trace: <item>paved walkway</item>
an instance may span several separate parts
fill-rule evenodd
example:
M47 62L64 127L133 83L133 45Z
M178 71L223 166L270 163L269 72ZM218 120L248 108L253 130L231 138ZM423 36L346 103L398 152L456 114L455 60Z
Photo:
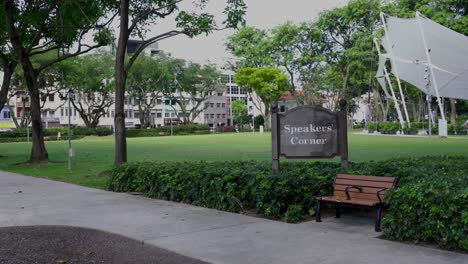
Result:
M468 255L440 250L388 241L377 238L378 233L373 233L372 220L363 218L354 217L338 219L324 219L323 223L309 222L295 225L186 205L156 200L120 193L114 193L4 172L0 172L0 226L35 225L59 225L78 226L98 229L127 236L136 239L192 257L212 263L273 263L354 264L373 263L400 264L404 263L419 264L468 264Z

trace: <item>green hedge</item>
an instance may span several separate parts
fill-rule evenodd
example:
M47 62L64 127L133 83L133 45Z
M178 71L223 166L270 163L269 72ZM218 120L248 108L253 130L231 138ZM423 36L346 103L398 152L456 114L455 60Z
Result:
M87 128L77 127L71 129L72 136L92 136L90 135L99 136L103 136L112 135L113 131L108 128ZM20 128L14 130L0 133L0 138L27 138L27 128ZM61 127L59 128L48 128L44 130L44 135L50 137L57 136L58 132L60 132L62 138L67 137L68 135L68 127ZM31 129L29 133L32 133Z
M332 190L332 181L334 176L342 170L337 163L319 162L283 162L280 174L272 173L268 162L251 161L193 162L148 162L124 164L113 169L109 183L109 190L124 192L141 192L149 197L186 203L233 212L255 208L259 214L274 218L284 217L286 222L294 222L300 220L304 214L313 214L316 203L314 197L318 195L328 195ZM396 176L400 177L399 187L391 195L391 209L383 222L383 232L388 239L403 240L435 241L445 248L468 250L468 230L467 226L468 216L468 179L468 157L452 157L439 156L435 157L409 158L394 159L378 162L351 163L348 174Z
M130 138L135 137L148 137L165 136L171 134L171 126L163 126L152 129L128 129L126 132L126 136ZM179 135L200 134L210 134L209 126L205 124L193 124L191 125L178 125L172 127L172 131L174 135Z
M6 143L23 142L27 142L27 137L20 137L6 138L0 137L0 143ZM80 135L74 135L70 138L73 140L78 140L83 138L86 136ZM48 137L48 141L55 141L57 140L57 136L46 136ZM61 140L67 140L67 137L61 137ZM31 138L30 139L31 141Z

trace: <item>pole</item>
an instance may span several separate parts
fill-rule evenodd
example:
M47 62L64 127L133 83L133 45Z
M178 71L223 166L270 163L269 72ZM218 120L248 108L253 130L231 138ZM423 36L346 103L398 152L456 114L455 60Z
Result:
M27 124L26 122L27 128L27 143L31 142L30 141L30 137L29 126L29 122L30 122L28 117L26 117Z
M394 91L393 86L389 77L389 75L385 66L385 64L383 68L385 77L390 88L392 97L395 103L395 105L400 122L403 128L404 126L404 120L402 115L401 110L399 105ZM381 56L381 53L379 45L376 38L374 38L374 43L376 46L379 57Z
M271 105L271 124L272 146L272 168L274 172L278 173L280 169L279 139L278 118L278 106L276 102Z
M429 136L433 135L432 134L432 113L430 101L427 99L430 97L427 97L426 100L428 104L428 111L429 127Z
M252 128L253 126L252 130L253 128L253 133L255 133L255 118L253 114L252 115Z
M68 169L70 172L71 168L71 130L71 93L69 89L68 91L68 112Z
M442 105L441 98L439 93L437 81L435 77L433 66L432 64L431 59L427 45L426 39L424 34L422 25L420 17L422 15L418 12L416 12L416 16L418 23L424 47L425 53L427 58L427 62L429 67L432 79L433 79L434 87L435 93L436 91L437 100L441 114L443 120L446 120Z
M405 114L408 125L408 127L411 127L410 122L408 111L406 105L404 94L402 89L397 66L394 59L393 50L388 33L387 26L384 15L383 11L382 13L380 13L381 18L384 28L385 34L389 47L390 51L386 51L390 53L390 61L391 59L393 69L394 69L397 82L402 101Z

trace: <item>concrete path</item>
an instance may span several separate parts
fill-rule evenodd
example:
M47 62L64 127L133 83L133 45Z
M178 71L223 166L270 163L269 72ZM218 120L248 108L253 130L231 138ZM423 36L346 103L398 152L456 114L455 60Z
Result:
M419 264L468 264L468 255L440 250L388 241L377 238L378 233L374 233L371 219L355 217L344 217L340 219L324 219L323 223L309 222L295 225L202 208L119 193L114 193L4 172L0 172L0 226L37 225L59 225L78 226L97 229L119 234L136 239L188 256L213 263L272 263L355 264L371 263L400 264L404 263Z

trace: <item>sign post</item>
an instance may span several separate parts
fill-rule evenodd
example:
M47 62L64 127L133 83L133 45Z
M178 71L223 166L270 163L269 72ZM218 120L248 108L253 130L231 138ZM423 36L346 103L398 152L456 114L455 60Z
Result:
M340 112L333 112L322 107L304 106L297 107L283 114L278 113L278 106L274 104L271 108L272 118L271 117L272 140L272 167L275 172L279 172L280 166L280 157L293 158L332 158L336 156L341 156L341 165L344 169L348 167L348 152L347 125L346 100L340 100Z

